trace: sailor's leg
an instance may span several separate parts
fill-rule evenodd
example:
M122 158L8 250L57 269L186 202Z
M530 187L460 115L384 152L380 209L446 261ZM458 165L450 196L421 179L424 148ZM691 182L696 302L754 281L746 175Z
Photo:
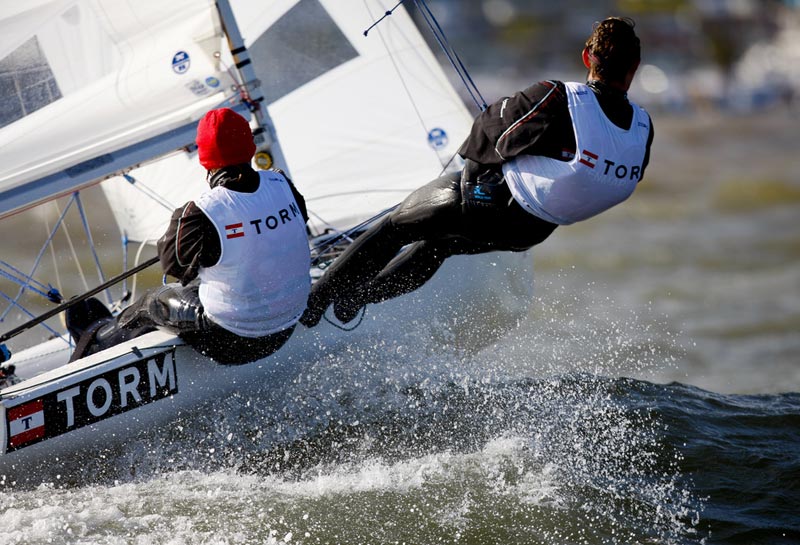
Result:
M309 328L318 323L327 307L333 302L339 292L355 289L359 285L367 282L385 266L403 245L402 239L388 215L356 239L333 263L313 286L308 301L306 310L299 321Z
M109 318L96 322L96 326L87 331L77 344L72 356L71 361L111 347L156 329L159 325L163 325L163 306L158 300L158 295L170 289L170 284L153 290L149 290L120 313L116 318Z
M317 324L325 310L334 300L355 292L373 280L396 255L403 246L424 239L441 237L446 231L445 227L460 215L460 192L457 176L446 176L433 181L410 194L396 210L382 219L354 241L351 245L326 271L313 287L309 298L308 307L300 322L309 327Z
M446 185L456 181L455 177L440 179L410 196L392 217L392 221L404 230L417 233L417 242L406 248L369 281L361 283L337 294L333 309L337 318L345 324L354 318L365 304L376 303L411 292L426 283L435 273L447 258L453 255L475 254L493 251L522 251L542 242L552 233L556 226L529 214L515 202L505 184L495 188L495 201L489 206L462 206L460 188L455 185ZM423 230L425 234L420 234L417 229Z
M369 283L350 293L345 298L337 299L334 305L334 313L341 322L346 323L352 320L363 306L370 303L377 303L409 293L419 288L429 281L448 257L461 254L474 254L494 250L491 245L477 244L464 239L454 237L437 240L417 242L405 249L397 256Z
M155 327L159 325L153 317L158 314L157 299L157 294L167 286L157 288L146 291L142 296L134 301L119 314L116 321L118 327L125 329L134 329L144 326L150 326Z
M198 291L199 283L193 283L187 286L182 286L177 283L172 283L150 290L124 310L117 319L118 327L131 330L146 327L166 327L177 332L204 328L205 318L203 306L199 299Z
M111 318L112 314L108 309L101 301L94 297L91 297L83 301L74 304L68 308L65 314L65 318L66 328L72 337L74 342L78 343L85 332L87 331L97 322L104 319Z

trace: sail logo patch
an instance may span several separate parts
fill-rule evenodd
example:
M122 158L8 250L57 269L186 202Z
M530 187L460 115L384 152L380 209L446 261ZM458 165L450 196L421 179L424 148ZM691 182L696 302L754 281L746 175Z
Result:
M7 413L7 452L25 447L95 423L178 393L177 371L174 350L161 353L125 364L119 367L85 379L44 395L34 400L9 409Z
M243 223L239 222L239 223L227 225L225 226L226 238L229 239L244 237L245 235L243 227Z
M13 408L8 411L9 432L9 446L16 447L44 437L45 433L45 420L42 400L39 399L32 402Z
M194 94L198 96L203 96L208 95L211 91L208 87L198 80L193 80L186 84L186 87Z
M190 57L188 53L184 51L177 51L173 57L171 62L173 71L178 74L182 74L188 71L190 64Z
M445 130L440 128L435 128L428 132L428 142L430 146L434 149L438 150L446 147L449 141L449 138Z

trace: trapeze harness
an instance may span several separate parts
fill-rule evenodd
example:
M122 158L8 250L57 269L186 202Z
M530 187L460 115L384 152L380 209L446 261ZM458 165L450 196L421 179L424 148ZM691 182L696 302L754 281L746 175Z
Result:
M526 211L543 220L560 225L567 225L590 218L626 200L633 192L640 178L649 135L650 123L648 114L638 105L631 103L634 113L629 130L619 128L607 118L591 89L586 84L567 82L565 85L576 144L576 156L567 162L541 156L521 155L503 165L503 172L513 197Z
M261 171L259 189L254 193L240 193L218 186L202 194L196 203L216 227L221 243L221 257L215 266L199 269L200 286L198 295L207 315L214 323L239 336L252 338L265 336L293 326L304 311L311 282L309 274L310 254L303 216L284 177L275 172Z

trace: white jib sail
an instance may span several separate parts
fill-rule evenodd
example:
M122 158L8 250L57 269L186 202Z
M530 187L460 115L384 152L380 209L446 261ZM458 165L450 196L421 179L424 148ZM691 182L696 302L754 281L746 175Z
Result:
M397 203L415 188L438 176L446 168L459 167L455 152L469 131L472 118L406 11L399 8L365 37L363 32L395 3L376 0L279 0L268 2L233 0L232 7L254 65L287 164L283 165L307 200L312 216L312 228L319 232L329 226L343 230ZM169 219L170 209L196 197L206 187L204 170L198 165L196 153L178 155L131 172L135 185L119 179L103 185L123 230L133 240L153 240L162 234ZM137 183L166 197L168 202L154 206L137 187ZM230 63L230 55L222 50L223 63Z

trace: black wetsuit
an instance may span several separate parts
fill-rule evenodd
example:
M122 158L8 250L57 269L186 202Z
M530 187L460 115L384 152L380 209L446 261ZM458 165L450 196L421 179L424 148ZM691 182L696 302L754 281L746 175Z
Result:
M474 254L497 250L522 251L545 240L558 227L527 212L516 202L502 178L502 164L519 155L537 155L563 160L574 155L576 144L564 84L556 81L543 81L491 105L475 120L470 134L458 152L467 161L463 172L436 179L412 193L395 210L365 232L336 260L312 289L308 309L300 322L308 326L315 325L328 305L333 303L336 316L344 322L349 321L363 304L379 302L411 291L423 285L438 269L447 257L458 254ZM593 80L589 85L607 117L618 126L629 129L633 116L633 109L623 92ZM647 166L653 134L652 123L642 170ZM399 254L402 246L411 245Z

